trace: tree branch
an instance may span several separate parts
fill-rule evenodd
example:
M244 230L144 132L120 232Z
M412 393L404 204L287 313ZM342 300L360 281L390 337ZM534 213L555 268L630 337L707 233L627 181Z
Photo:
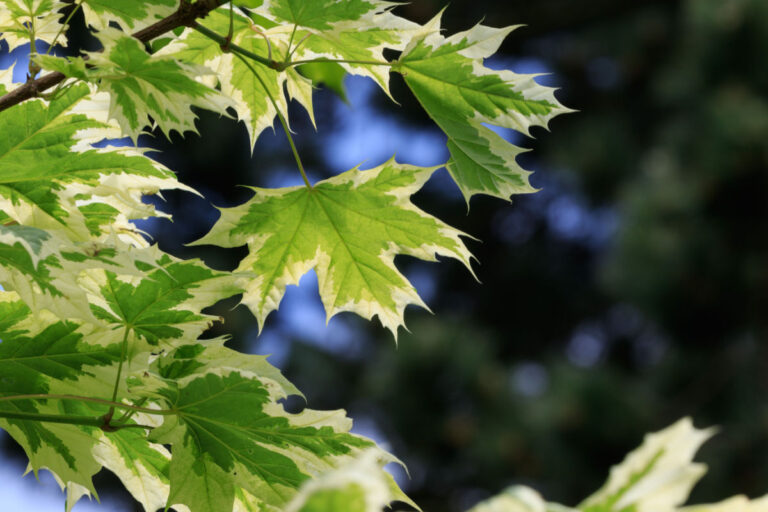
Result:
M190 26L198 19L206 16L209 12L225 3L228 0L200 0L192 4L188 0L182 0L176 12L148 27L131 35L146 44L157 37L182 26ZM0 111L4 110L31 98L63 81L66 77L62 73L54 72L45 75L35 80L31 80L10 92L0 98Z

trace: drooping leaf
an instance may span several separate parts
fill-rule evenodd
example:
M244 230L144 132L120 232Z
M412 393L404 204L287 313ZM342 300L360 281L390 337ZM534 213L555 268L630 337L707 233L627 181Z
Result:
M286 85L290 97L297 100L313 116L311 83L294 69L290 68L280 72L256 62L250 61L250 67L242 59L222 50L220 44L192 29L186 29L178 39L162 49L161 54L201 65L216 72L216 80L208 82L212 85L219 81L223 94L233 99L238 118L245 123L253 146L260 133L265 129L271 127L278 112L288 119L288 102L283 90ZM285 42L269 31L280 28L263 19L267 27L256 25L247 17L235 11L233 21L232 43L265 58L272 54L276 58L285 52ZM222 7L210 13L201 23L207 28L220 34L228 34L230 23L230 8Z
M203 67L166 57L149 55L140 41L116 29L106 28L97 34L104 51L88 53L88 66L83 58L71 58L67 59L50 56L40 56L37 60L43 68L61 72L67 76L94 83L99 89L110 94L109 116L119 123L124 133L135 140L145 127L150 126L150 117L167 137L174 130L180 133L190 130L196 132L195 123L196 117L190 107L195 106L223 114L231 104L227 98L214 89L205 85L195 78L212 73Z
M456 258L469 268L471 255L460 238L461 233L415 207L409 200L435 170L404 165L391 160L381 166L367 171L354 169L316 184L314 188L254 189L256 195L246 204L222 211L221 217L210 233L195 243L234 247L247 244L251 254L242 261L239 268L257 276L247 283L243 302L249 306L262 326L269 313L277 308L288 284L297 284L302 275L314 268L318 274L320 295L329 318L340 311L350 311L370 319L376 314L382 323L396 335L398 327L403 324L404 308L410 304L425 306L413 287L394 265L394 256L404 254L431 261L438 255Z
M60 11L67 5L59 0L0 0L0 41L5 41L9 46L9 51L29 42L33 33L35 39L51 44L56 36L63 27L63 15ZM62 32L56 43L66 46L67 42L66 38Z
M398 4L380 0L352 0L341 2L326 0L307 2L296 0L266 0L256 12L283 27L282 31L291 43L289 50L293 52L291 60L300 60L324 58L351 61L340 64L348 73L371 77L389 94L389 69L383 54L384 49L402 50L420 26L410 21L395 15L390 11ZM296 30L291 41L290 35L295 25Z
M102 233L131 233L127 220L156 215L154 208L140 200L144 194L154 194L161 189L180 188L191 190L179 183L172 172L133 149L115 147L95 148L90 144L120 135L106 120L104 96L91 97L89 88L83 84L72 86L48 104L40 99L30 100L0 113L0 211L8 218L20 224L51 230L63 230L72 240L87 240Z
M692 488L706 471L706 465L691 462L699 447L714 434L714 429L701 430L694 428L689 418L684 418L673 425L659 432L647 435L642 445L626 457L622 463L612 468L608 480L603 487L584 501L578 508L584 512L672 512L686 500Z
M513 129L528 135L531 126L545 126L554 116L570 111L558 103L552 89L536 84L534 75L520 75L507 70L495 71L484 66L483 60L491 56L514 27L498 29L478 25L469 30L446 38L440 34L440 16L425 26L421 34L411 41L395 66L428 114L447 135L451 158L447 167L468 202L473 194L482 193L506 199L512 194L534 192L528 181L529 172L522 169L515 161L516 156L523 150L508 143L482 123Z

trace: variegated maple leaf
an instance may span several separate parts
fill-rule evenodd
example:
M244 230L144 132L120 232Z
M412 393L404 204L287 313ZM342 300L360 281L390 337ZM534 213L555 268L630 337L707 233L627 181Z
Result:
M70 239L83 241L102 236L120 235L139 243L143 241L128 220L158 215L153 206L142 201L142 196L171 188L192 190L178 182L170 170L143 155L140 150L123 147L93 147L92 143L120 136L120 130L107 120L108 97L104 94L93 94L85 84L73 85L50 102L39 99L30 100L0 113L0 221L11 222L43 229L64 231Z
M288 98L295 99L304 106L313 119L312 84L291 67L281 72L255 62L248 64L231 53L224 51L219 43L192 29L186 29L181 35L157 53L201 65L216 72L214 79L206 81L211 85L220 84L222 93L233 99L238 118L245 123L253 146L260 133L265 129L271 127L278 112L288 119ZM275 32L279 27L265 19L260 20L263 25L257 25L248 17L235 11L233 15L232 43L265 58L270 54L277 58L287 52L286 40L276 36ZM225 6L210 13L200 24L219 34L228 34L230 23L230 10ZM283 92L285 86L289 98Z
M180 0L80 0L87 24L100 31L108 28L110 23L117 23L125 32L135 32L173 13L178 6Z
M529 172L522 169L514 159L524 150L509 143L484 125L484 123L516 130L528 135L531 126L545 126L556 115L571 111L559 104L553 93L555 90L535 83L535 75L520 75L507 70L496 71L483 66L483 60L495 53L503 40L515 27L497 29L480 25L447 38L440 34L440 16L438 15L411 41L393 68L403 74L405 81L426 111L448 137L448 148L452 156L446 166L468 202L473 194L481 193L507 199L511 194L535 192L528 182Z
M398 327L404 323L403 315L406 305L414 304L426 307L413 287L394 265L394 257L400 253L431 261L438 255L456 258L470 268L471 255L460 238L463 234L415 207L409 199L432 174L434 169L403 165L392 160L376 168L365 171L353 169L317 184L312 188L254 189L256 195L247 204L223 210L221 217L209 234L195 243L234 247L247 244L251 254L241 262L239 269L253 273L256 277L247 281L243 301L255 314L261 327L270 312L277 309L288 284L297 284L302 275L314 268L318 275L320 295L329 318L339 312L350 311L369 319L377 315L383 325L397 335Z
M410 39L419 30L420 26L391 12L397 3L379 0L350 0L342 2L331 0L321 0L310 2L295 0L266 0L254 12L275 22L280 28L273 31L283 33L288 39L288 47L292 60L319 59L334 59L347 61L340 64L348 73L371 77L389 94L389 67L383 55L384 49L403 50Z
M31 39L43 41L51 45L58 34L57 44L66 46L67 42L63 33L63 14L60 12L67 4L59 0L0 0L0 41L4 41L9 45L9 52L24 44L29 43Z
M613 467L608 480L603 487L584 501L578 508L584 512L618 512L629 509L639 512L671 512L684 503L693 487L706 472L706 465L691 462L700 446L714 434L714 429L696 429L689 418L684 418L673 425L659 432L648 434L640 447L627 455L622 463Z
M81 57L67 59L50 56L38 56L37 61L43 68L60 72L67 76L93 83L102 91L110 95L109 116L119 123L124 133L135 141L144 128L151 125L150 118L167 137L172 132L196 131L195 124L196 117L190 107L195 106L223 114L232 103L218 91L195 79L212 72L201 66L167 57L148 54L140 41L116 29L105 28L96 34L103 47L101 52L88 52L88 63Z

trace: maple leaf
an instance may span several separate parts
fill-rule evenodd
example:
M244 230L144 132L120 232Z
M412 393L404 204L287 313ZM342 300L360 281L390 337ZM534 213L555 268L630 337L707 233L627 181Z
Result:
M92 347L84 343L80 324L33 317L30 310L12 292L0 292L0 376L0 398L17 395L65 392L78 388L77 384L103 385L109 381L105 376L113 373L120 358L120 346ZM65 482L73 482L94 493L91 478L101 468L90 453L95 441L78 426L33 422L16 419L0 419L0 425L25 449L33 471L46 467ZM0 400L0 410L9 413L35 413L60 414L67 411L65 405L28 400Z
M146 395L165 402L175 415L165 417L163 424L151 433L150 440L171 445L173 454L170 467L170 493L168 505L183 504L193 512L213 510L231 510L236 500L247 495L261 506L282 508L293 496L301 485L310 478L345 463L358 456L365 450L375 450L380 459L390 462L393 458L375 447L372 441L349 433L351 422L342 411L314 411L307 409L297 414L288 414L277 401L285 397L281 386L269 378L226 368L200 370L191 366L182 367L166 363L176 359L172 352L159 359L152 367L158 378L135 377L136 382L143 381ZM133 389L138 391L142 386L134 385Z
M376 314L384 326L396 336L398 327L403 324L404 309L409 303L426 307L408 280L394 267L394 256L404 254L431 261L438 255L456 258L470 268L471 255L460 238L463 234L415 207L409 199L433 173L434 169L404 165L391 161L365 172L356 168L316 184L313 188L253 189L257 195L244 205L224 210L209 234L194 243L234 247L247 244L251 253L240 263L239 270L251 272L257 277L246 282L243 301L255 314L261 327L270 312L277 309L288 284L298 284L302 275L314 267L318 275L320 295L329 318L340 311L352 311L370 320Z
M111 100L109 110L110 118L116 119L125 134L135 141L144 128L151 125L150 117L167 137L172 130L181 133L189 130L196 132L195 123L196 117L190 107L195 106L224 114L231 103L224 95L195 79L211 73L208 69L171 58L148 54L140 41L116 29L106 28L96 34L103 47L103 51L87 53L88 63L81 57L67 59L50 56L39 56L36 60L43 68L61 72L67 76L94 83L102 91L109 93Z
M25 303L36 310L46 309L61 318L75 318L83 320L93 320L89 301L81 282L82 274L99 270L106 270L132 276L138 273L135 264L144 254L115 240L111 244L94 241L76 244L56 234L27 226L0 226L0 283L7 289L16 291Z
M273 21L282 27L281 31L288 39L292 60L315 59L336 59L348 61L340 64L348 73L371 77L389 94L389 68L383 54L385 49L403 50L408 41L419 29L419 25L395 15L391 11L398 3L378 0L351 0L343 2L328 0L305 2L294 0L266 0L255 12Z
M515 27L497 29L480 25L447 38L440 34L440 17L438 14L409 44L393 68L402 73L407 84L425 110L448 137L448 146L451 156L447 168L468 202L472 195L482 193L506 199L512 194L534 192L528 181L529 172L522 169L514 160L524 150L514 146L486 127L484 123L516 130L528 135L531 126L545 126L556 115L571 111L561 105L554 96L554 90L535 83L535 75L520 75L507 70L495 71L483 66L483 60L495 53L503 40Z
M294 69L289 68L281 72L255 62L250 66L230 52L223 51L219 43L192 29L187 29L178 38L157 53L201 65L215 72L215 81L209 81L209 86L219 82L223 94L233 99L238 118L246 124L252 147L261 132L265 129L271 127L278 112L288 119L288 101L283 91L286 86L289 97L296 100L306 109L313 121L312 91L311 82L302 76ZM250 18L236 12L233 16L232 42L248 51L265 57L270 54L286 53L285 42L275 38L270 29L276 25L264 19L260 20L264 26L255 25ZM201 23L204 27L221 34L229 33L230 13L228 8L219 8L208 15Z
M656 512L673 511L686 500L693 486L706 473L706 465L692 462L693 457L700 446L714 434L714 429L695 429L688 417L661 431L647 435L642 445L626 456L622 463L613 467L608 480L603 487L584 501L578 508L584 512L617 512L629 509L639 512Z
M114 147L95 148L90 145L101 140L120 136L120 132L106 120L106 95L91 96L91 90L84 84L72 86L49 103L39 99L28 101L0 113L0 211L2 216L24 225L65 232L72 240L86 240L103 233L130 233L136 230L129 226L128 220L156 215L154 207L143 202L141 196L172 188L192 190L178 182L172 172L135 149Z
M100 31L108 28L111 22L117 23L125 32L137 31L173 13L179 4L178 0L82 0L82 6L87 24Z
M67 4L59 0L0 0L0 41L5 41L8 45L10 51L29 42L33 35L35 39L51 44L56 37L63 28L61 9L65 8ZM66 47L66 38L62 32L56 43Z
M178 260L152 247L142 260L135 263L146 274L133 278L109 271L92 272L88 274L88 283L81 282L81 286L87 290L94 315L106 325L106 331L100 339L112 339L109 334L120 335L127 329L129 333L128 339L134 352L148 346L171 345L181 340L195 339L212 324L216 317L200 313L203 308L243 291L235 282L240 278L234 274L214 271L198 260Z

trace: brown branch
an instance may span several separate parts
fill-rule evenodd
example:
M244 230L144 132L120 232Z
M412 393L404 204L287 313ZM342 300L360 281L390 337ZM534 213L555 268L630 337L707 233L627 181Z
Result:
M198 19L206 16L209 12L225 3L228 0L200 0L191 4L189 0L181 0L179 7L174 13L148 27L131 35L145 43L179 27L192 25ZM45 75L35 80L30 80L0 98L0 112L31 98L63 81L66 77L62 73L54 72Z

